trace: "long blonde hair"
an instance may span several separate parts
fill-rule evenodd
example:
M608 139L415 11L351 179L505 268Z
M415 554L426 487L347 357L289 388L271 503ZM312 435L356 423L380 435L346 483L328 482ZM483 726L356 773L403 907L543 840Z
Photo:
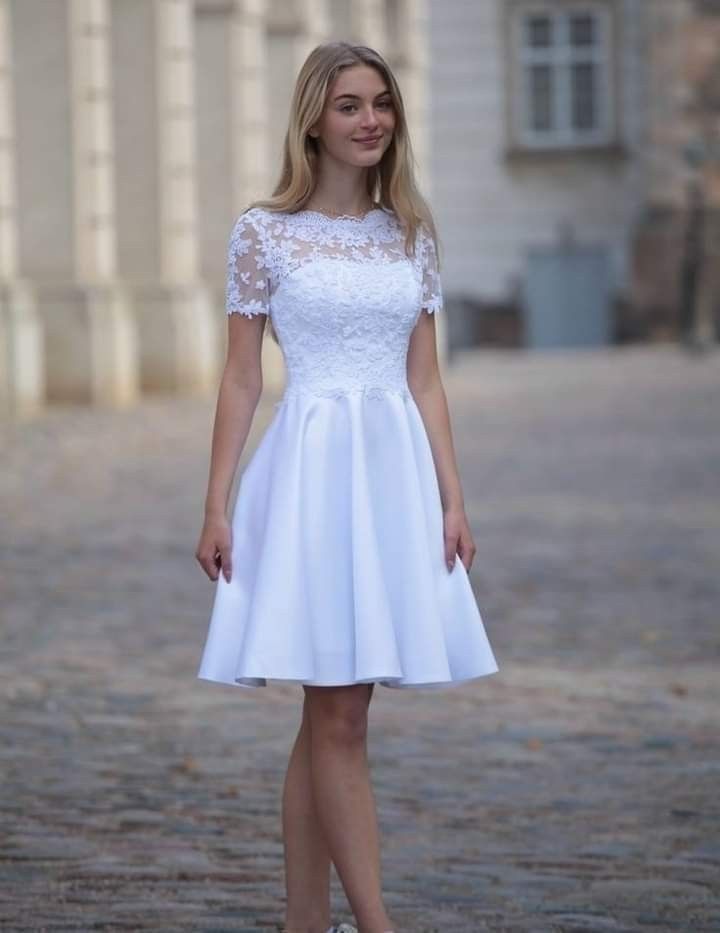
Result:
M392 100L396 119L392 140L378 164L367 168L367 192L373 202L394 212L405 232L405 251L414 256L418 228L422 223L429 231L436 247L438 270L440 266L437 229L429 206L419 190L414 177L415 160L413 155L402 96L397 82L389 66L382 56L372 48L343 41L329 41L316 46L308 55L298 74L290 106L289 121L284 141L281 173L271 197L251 202L245 210L258 206L268 210L293 212L303 209L311 197L316 186L319 164L318 141L307 132L321 118L332 83L342 69L362 64L375 68L385 81ZM272 338L277 339L272 328Z

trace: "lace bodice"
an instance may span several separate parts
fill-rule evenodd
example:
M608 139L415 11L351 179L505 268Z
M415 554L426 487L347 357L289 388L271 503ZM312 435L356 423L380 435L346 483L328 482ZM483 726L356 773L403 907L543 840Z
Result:
M238 217L230 237L227 264L226 312L248 315L269 314L285 359L287 378L285 398L293 394L336 395L357 391L372 395L394 392L407 393L406 361L409 338L422 310L432 313L442 308L442 293L434 241L426 226L419 229L414 258L405 255L404 232L394 212L378 207L360 218L347 215L333 218L316 211L274 212L255 206Z

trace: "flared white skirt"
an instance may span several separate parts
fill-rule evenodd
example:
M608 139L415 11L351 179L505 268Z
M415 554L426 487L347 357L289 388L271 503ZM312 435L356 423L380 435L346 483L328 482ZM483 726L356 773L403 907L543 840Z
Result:
M420 411L409 392L388 392L373 396L355 392L332 397L297 394L284 397L241 476L232 518L232 577L228 583L221 574L216 582L209 627L197 677L236 686L264 687L271 680L330 686L377 681L387 687L446 687L499 671L465 568L458 556L451 572L445 563L442 507L432 452Z

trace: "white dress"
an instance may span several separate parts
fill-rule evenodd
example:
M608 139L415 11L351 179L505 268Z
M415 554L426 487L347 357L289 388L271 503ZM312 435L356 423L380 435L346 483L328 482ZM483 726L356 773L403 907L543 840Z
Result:
M432 452L422 417L406 381L408 341L420 314L439 311L443 301L434 243L426 227L421 227L414 258L404 254L404 234L394 213L379 206L362 217L331 217L315 211L277 212L254 206L237 218L228 248L227 313L270 314L284 357L287 384L270 423L240 477L232 521L232 575L229 583L219 574L198 678L245 687L266 686L268 679L312 685L338 685L377 681L387 687L444 687L499 671L466 572L459 556L450 572L444 558L443 513Z

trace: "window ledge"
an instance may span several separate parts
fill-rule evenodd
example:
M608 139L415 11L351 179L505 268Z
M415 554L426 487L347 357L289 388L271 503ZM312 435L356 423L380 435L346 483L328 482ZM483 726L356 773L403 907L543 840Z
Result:
M526 163L530 162L563 161L580 159L608 161L618 161L630 157L630 150L622 143L610 143L606 144L573 146L573 144L542 147L533 147L517 145L506 146L503 151L503 157L507 162Z

